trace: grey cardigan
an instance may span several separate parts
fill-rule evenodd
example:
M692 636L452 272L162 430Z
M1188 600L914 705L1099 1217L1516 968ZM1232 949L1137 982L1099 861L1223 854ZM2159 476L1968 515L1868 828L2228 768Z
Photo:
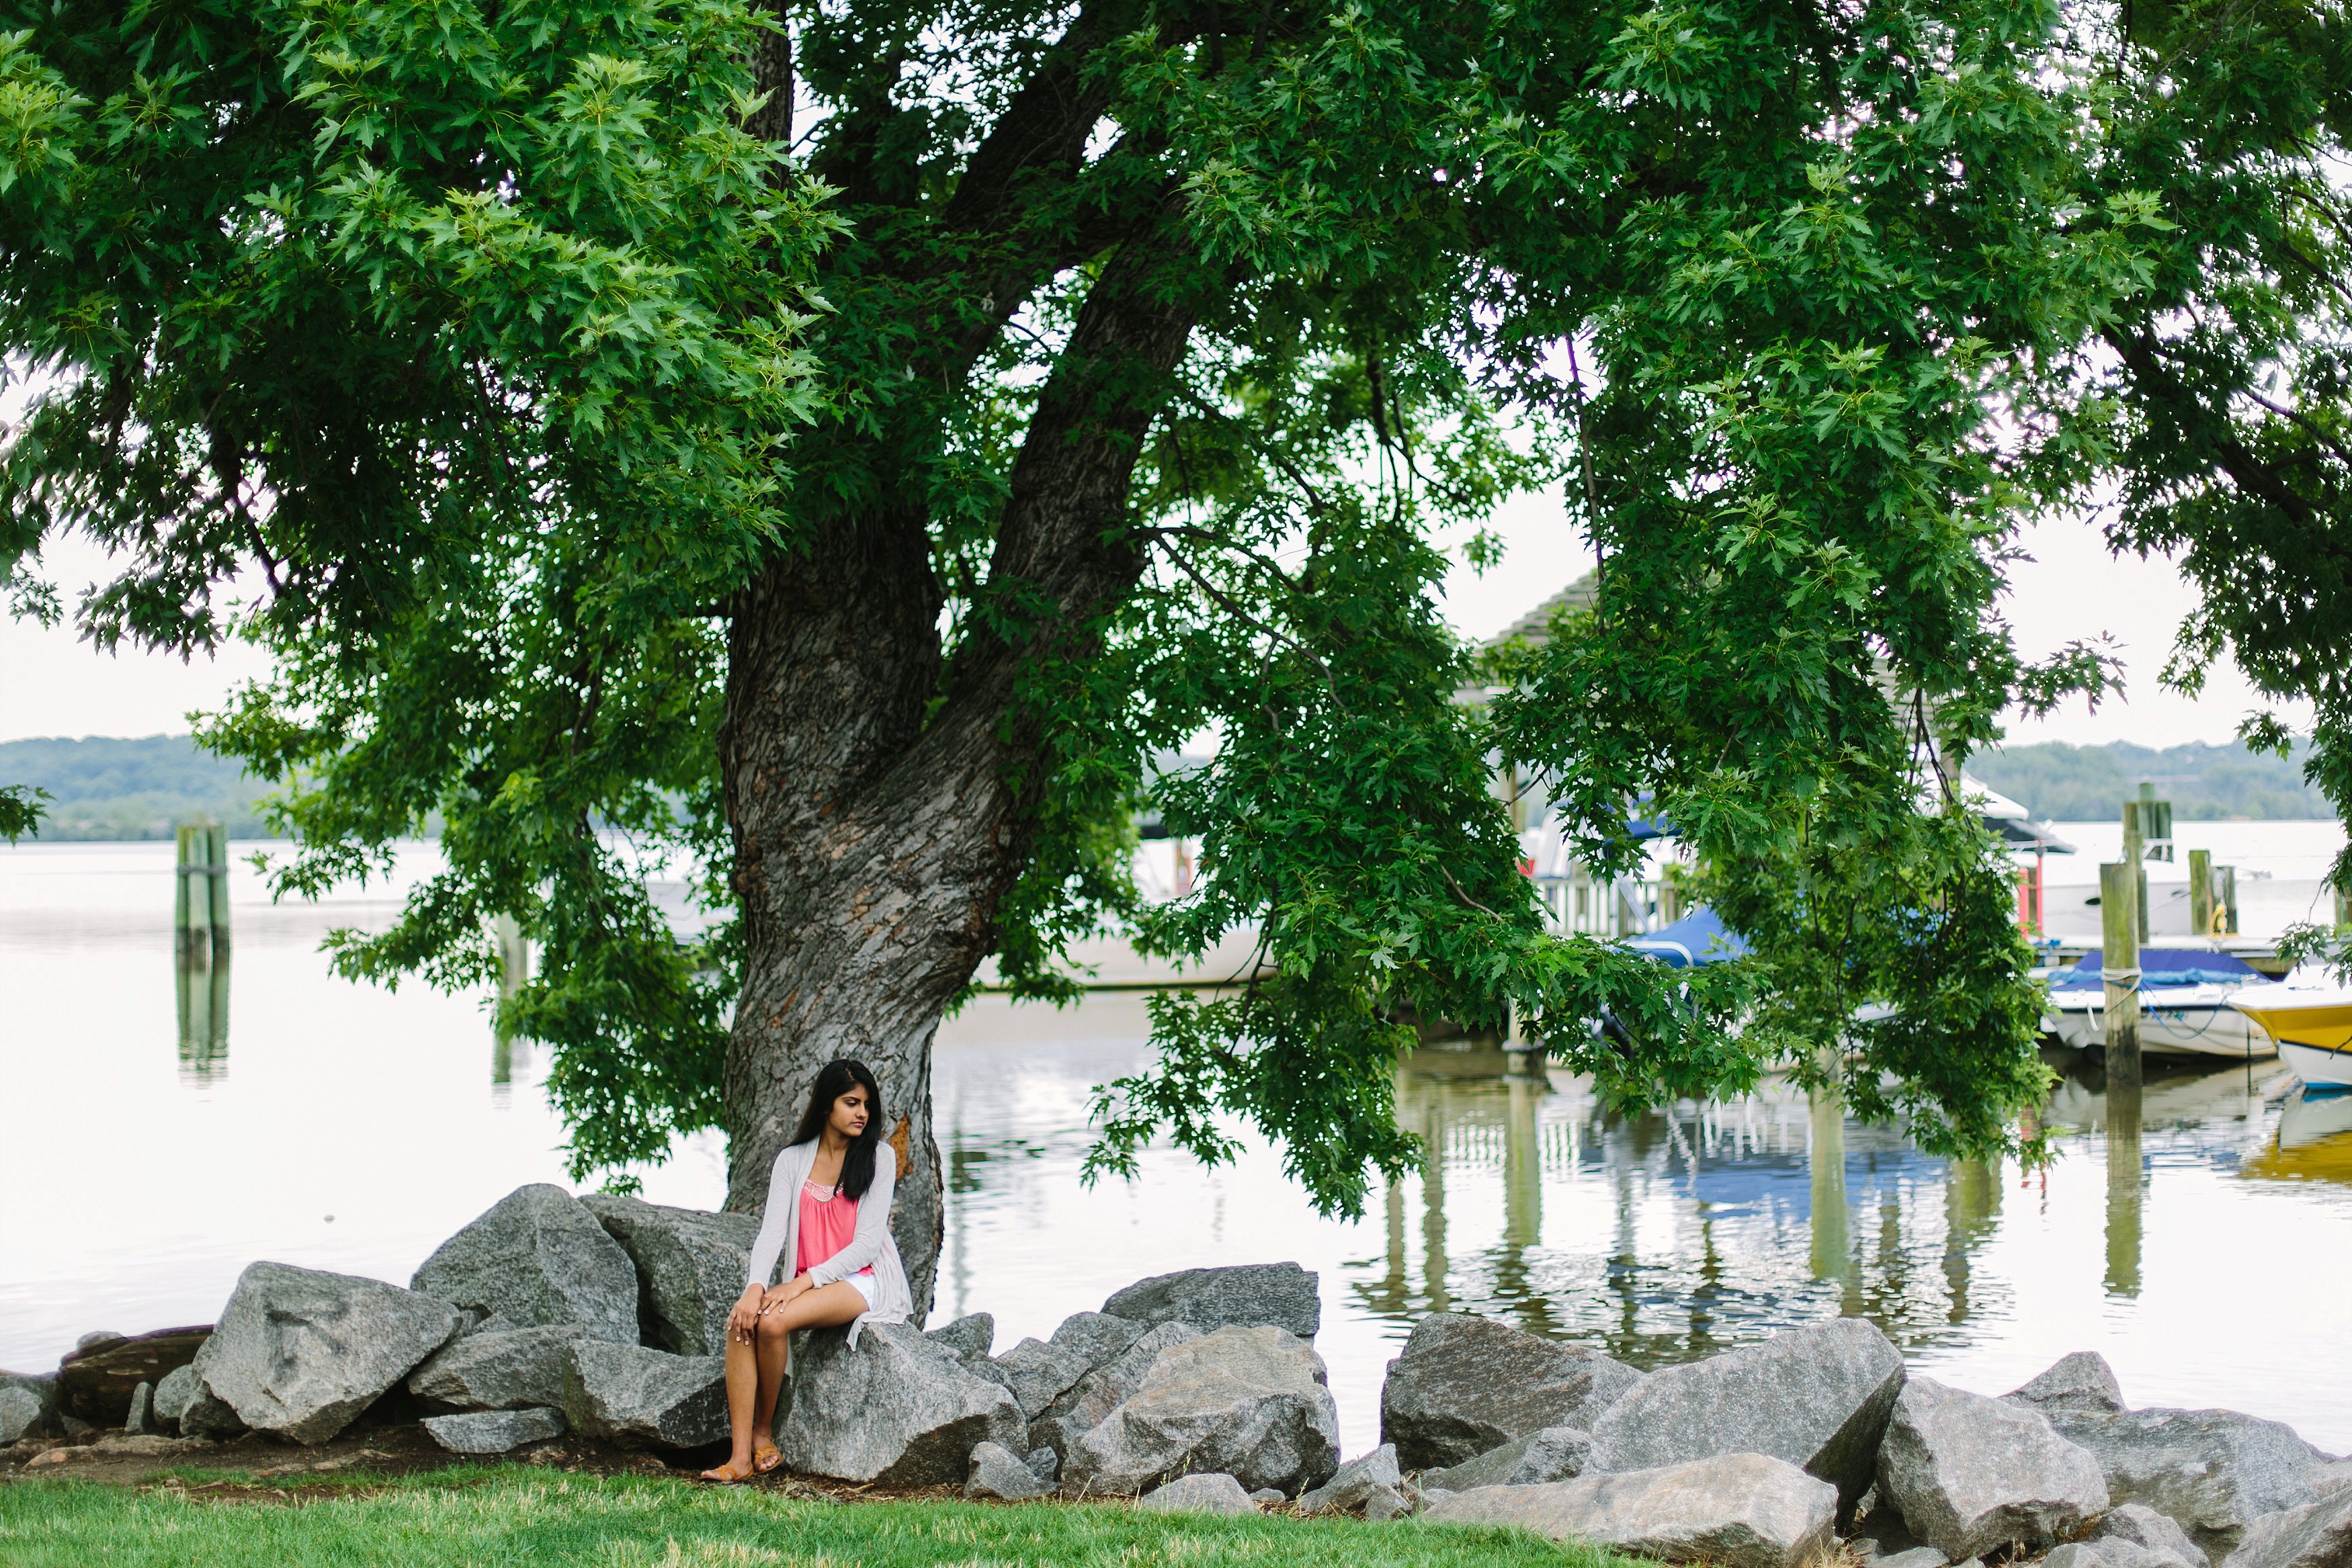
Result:
M857 1204L856 1226L852 1240L832 1257L816 1263L807 1271L814 1288L828 1285L871 1266L878 1287L875 1303L850 1324L848 1344L854 1349L865 1322L905 1322L912 1312L911 1290L888 1226L896 1176L896 1152L886 1143L877 1146L873 1183ZM761 1225L750 1254L748 1285L767 1286L781 1259L796 1259L799 1194L811 1173L819 1145L814 1139L782 1149L774 1164Z

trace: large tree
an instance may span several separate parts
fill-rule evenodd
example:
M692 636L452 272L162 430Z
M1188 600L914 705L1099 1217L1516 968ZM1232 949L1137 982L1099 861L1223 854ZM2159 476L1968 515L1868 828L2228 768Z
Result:
M447 862L391 931L338 938L347 973L472 984L490 969L486 915L520 916L544 956L505 1022L547 1042L581 1172L659 1158L682 1130L727 1130L733 1203L751 1204L815 1068L845 1052L875 1065L907 1160L897 1227L924 1300L940 1218L928 1087L933 1031L989 956L1022 994L1067 998L1066 942L1114 924L1176 958L1253 928L1262 963L1243 989L1154 1004L1159 1064L1104 1092L1097 1168L1120 1170L1159 1133L1216 1157L1240 1117L1274 1139L1318 1202L1347 1212L1416 1153L1391 1117L1391 1071L1417 1019L1518 1023L1622 1102L1739 1089L1774 1062L1825 1073L1939 1149L2005 1149L2044 1084L2004 861L1952 790L1952 755L1994 737L2001 712L2103 685L2092 653L2024 662L1997 612L2014 528L2109 484L2245 486L2225 441L2166 442L2153 410L2236 419L2214 365L2147 348L2207 291L2266 287L2311 225L2264 230L2273 190L2324 208L2336 58L2332 10L2177 5L2126 37L2116 16L2008 0L1679 3L1111 0L1051 5L258 0L124 7L11 3L0 67L0 340L50 380L0 470L19 564L54 528L82 527L121 551L123 572L79 608L89 632L190 649L236 633L271 647L279 670L205 732L284 784L291 893L374 872L436 813ZM1700 887L1758 946L1749 963L1674 977L1608 943L1546 933L1491 781L1497 760L1539 775L1588 858L1624 865L1636 814L1675 822ZM1555 482L1603 559L1596 597L1537 651L1474 657L1436 613L1444 551L1507 494ZM1143 806L1204 845L1195 894L1147 908L1126 871ZM2238 331L2231 374L2304 353L2313 281ZM2298 117L2284 148L2247 128L2221 189L2190 165L2207 124L2257 128L2284 94ZM689 865L703 914L684 937L646 894L649 870ZM2267 48L2273 66L2190 94L2171 84ZM1213 730L1210 765L1160 773L1151 759Z

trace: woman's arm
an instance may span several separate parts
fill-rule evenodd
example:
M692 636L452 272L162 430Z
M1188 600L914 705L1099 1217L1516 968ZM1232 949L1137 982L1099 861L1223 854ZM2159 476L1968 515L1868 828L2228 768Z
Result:
M791 1149L780 1150L772 1171L770 1188L759 1231L751 1250L746 1291L766 1289L782 1252L786 1231L798 1195L789 1190L788 1169Z
M832 1257L812 1266L806 1272L812 1288L829 1285L877 1262L889 1236L888 1221L895 1184L896 1152L887 1143L877 1148L874 1181L858 1203L856 1225L852 1239Z

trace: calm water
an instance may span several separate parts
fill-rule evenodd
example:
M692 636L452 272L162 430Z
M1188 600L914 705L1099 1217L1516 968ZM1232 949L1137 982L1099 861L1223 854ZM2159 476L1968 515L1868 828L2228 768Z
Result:
M935 1097L950 1184L937 1320L968 1310L995 1312L1002 1348L1144 1274L1214 1262L1295 1259L1322 1272L1328 1357L1349 1452L1374 1441L1381 1369L1415 1317L1437 1306L1486 1312L1644 1363L1685 1359L1811 1319L1850 1312L1879 1321L1921 1368L1962 1385L2000 1393L2073 1348L2101 1350L2137 1404L2226 1405L2287 1420L2325 1448L2352 1448L2352 1389L2312 1372L2311 1325L2340 1322L2352 1257L2352 1101L2264 1103L2272 1065L2150 1076L2136 1134L2095 1080L2063 1082L2046 1113L2062 1157L2033 1176L1924 1157L1891 1133L1820 1118L1786 1092L1625 1120L1605 1116L1570 1074L1510 1074L1498 1052L1424 1051L1403 1072L1401 1113L1442 1155L1350 1225L1319 1219L1262 1149L1219 1171L1155 1150L1134 1185L1078 1186L1087 1089L1145 1060L1141 1001L1112 993L1060 1014L984 998L942 1032ZM0 852L0 1366L47 1365L82 1332L210 1321L244 1262L262 1257L403 1281L439 1239L520 1182L562 1179L561 1133L539 1090L540 1061L497 1052L479 998L356 988L331 978L315 947L328 927L384 918L395 888L315 907L273 909L240 870L224 1047L184 1039L169 936L170 846L66 846ZM719 1146L704 1136L646 1180L654 1200L709 1206L724 1188ZM425 847L403 869L430 870Z

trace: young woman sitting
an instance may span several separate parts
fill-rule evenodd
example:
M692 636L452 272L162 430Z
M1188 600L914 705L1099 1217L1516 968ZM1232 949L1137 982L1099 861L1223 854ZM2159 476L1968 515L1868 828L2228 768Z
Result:
M760 1231L751 1252L748 1286L729 1317L725 1369L732 1443L731 1458L701 1479L730 1485L777 1469L782 1458L772 1440L774 1410L788 1367L789 1335L796 1329L848 1323L853 1349L861 1323L905 1322L912 1311L910 1288L887 1224L897 1171L896 1151L881 1148L882 1103L875 1078L863 1063L841 1059L822 1070L795 1136L775 1160ZM781 1256L793 1259L793 1276L781 1284L766 1285Z

